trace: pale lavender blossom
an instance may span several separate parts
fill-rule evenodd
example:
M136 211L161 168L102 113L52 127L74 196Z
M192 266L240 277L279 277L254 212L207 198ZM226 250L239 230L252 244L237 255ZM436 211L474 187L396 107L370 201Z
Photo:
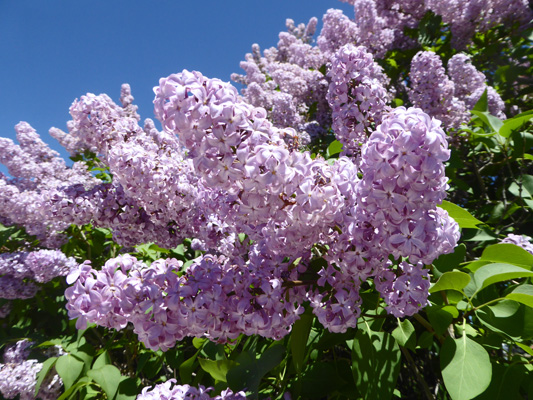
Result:
M507 243L516 245L522 248L532 254L533 254L533 245L531 237L525 235L511 234L508 234L505 238L501 240L501 243Z

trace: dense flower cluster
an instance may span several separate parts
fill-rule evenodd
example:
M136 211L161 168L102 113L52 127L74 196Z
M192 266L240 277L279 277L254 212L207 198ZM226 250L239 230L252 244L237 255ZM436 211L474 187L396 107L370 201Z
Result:
M0 138L0 163L6 166L11 177L0 174L0 216L4 224L16 224L24 226L28 234L37 236L45 246L53 248L59 246L64 240L59 232L65 229L69 225L40 214L39 210L41 201L49 197L49 191L58 187L76 184L88 186L95 184L96 180L88 171L84 163L80 162L75 163L71 168L67 168L64 160L44 143L34 129L28 123L20 122L15 128L19 145L14 144L12 140L5 138Z
M71 269L77 266L76 261L70 257L67 258L61 251L55 250L38 250L40 251L7 253L0 254L0 298L9 299L25 299L34 297L40 287L35 283L46 283L58 276L64 276L68 274Z
M34 359L28 359L32 342L25 340L21 340L14 345L6 348L4 355L4 364L0 363L0 392L4 398L9 399L32 400L38 398L42 400L56 400L60 395L63 384L61 378L56 374L48 374L46 378L42 381L39 391L35 396L36 375L42 369L43 365Z
M414 56L411 63L411 69L409 75L410 80L409 99L415 107L419 107L432 116L442 121L445 127L457 129L461 123L468 121L469 117L464 102L455 96L455 86L453 81L448 78L439 56L433 52L429 51L421 51Z
M159 384L151 388L148 387L143 389L141 393L137 396L137 400L220 400L245 400L246 397L244 392L233 393L231 389L227 389L221 392L221 394L214 397L212 397L207 393L213 389L211 388L206 388L201 385L197 388L186 385L177 385L176 380L172 379L164 383Z
M128 322L132 323L135 331L146 346L155 350L160 348L165 351L174 346L175 342L187 336L207 337L213 340L224 341L238 337L242 333L249 335L257 334L278 339L284 336L303 310L299 305L295 290L283 288L283 279L291 276L286 268L283 275L280 267L265 269L266 265L253 270L242 261L240 265L232 265L226 258L206 255L198 259L183 274L181 270L182 263L173 259L156 261L148 267L128 254L108 261L100 271L95 270L87 263L82 264L68 277L68 281L75 284L65 292L70 318L77 318L77 329L84 329L89 322L116 329L123 329ZM284 301L285 295L291 296L291 301Z
M332 58L332 64L328 72L330 83L327 98L332 110L332 127L338 140L342 143L344 152L350 156L359 155L361 147L376 127L381 122L382 114L389 110L386 104L390 101L389 95L385 87L389 80L377 63L375 63L371 54L363 46L357 47L349 44L340 48Z
M333 332L341 332L356 325L360 302L358 291L361 282L375 276L382 280L383 295L395 315L410 315L424 305L428 287L422 264L429 264L440 254L452 251L458 238L458 226L437 206L445 196L446 182L443 163L449 156L446 139L438 123L418 109L397 108L386 115L362 148L360 171L350 158L342 158L334 166L318 158L312 161L308 153L291 150L283 139L283 132L265 119L264 111L241 101L234 87L215 79L209 79L196 72L184 71L161 80L156 90L156 114L168 131L177 135L186 148L195 173L206 188L217 191L232 202L224 217L228 233L245 233L253 242L239 244L233 235L234 246L202 247L209 251L184 272L180 272L180 263L174 260L160 260L147 267L128 255L109 260L100 272L83 263L68 281L75 284L66 291L70 318L78 318L78 326L83 327L87 321L120 330L130 321L140 338L148 347L167 349L185 336L206 336L214 340L225 341L241 334L257 334L278 339L285 335L303 310L300 304L308 299L320 322ZM311 260L310 248L317 243L331 246L330 265L318 271L316 284L303 281ZM391 282L389 255L408 258L416 264L401 264ZM332 288L328 293L322 289L326 284ZM408 294L401 287L409 287Z
M502 119L506 118L504 112L505 104L495 89L486 84L486 78L484 74L476 69L472 64L470 59L465 53L459 53L450 58L447 65L447 72L454 84L455 88L455 95L465 103L467 109L472 109L478 101L485 90L487 91L488 108L490 113Z
M469 1L455 0L341 0L354 5L355 10L356 32L353 36L356 43L367 45L374 53L381 54L390 49L410 47L412 41L405 34L405 28L415 28L428 10L442 17L442 21L450 26L453 48L464 49L471 41L476 32L484 32L497 25L502 24L509 27L522 28L531 21L533 14L527 0L473 0Z

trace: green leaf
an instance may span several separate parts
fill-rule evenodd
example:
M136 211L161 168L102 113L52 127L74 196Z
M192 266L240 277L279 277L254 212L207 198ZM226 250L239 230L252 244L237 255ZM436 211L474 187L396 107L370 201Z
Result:
M484 223L474 217L466 210L452 203L447 201L443 201L439 208L441 208L448 212L449 216L457 222L461 228L477 228L477 225Z
M533 308L533 285L525 284L517 287L510 293L506 297L506 299L513 300L520 303Z
M139 392L137 387L136 380L132 378L126 378L121 381L118 387L118 391L114 400L135 400Z
M474 281L478 291L492 284L512 279L517 279L522 278L533 277L533 272L523 268L514 265L501 263L494 263L480 267L474 274Z
M466 254L466 246L462 243L455 248L453 253L449 254L443 254L436 259L433 263L436 269L434 272L435 276L438 277L442 274L446 272L451 271L454 269L459 268L460 264L464 261Z
M57 360L57 357L51 357L43 362L42 367L38 374L37 373L37 378L35 388L35 394L36 396L38 392L43 381L50 370L53 367Z
M327 158L329 158L335 155L340 153L342 151L343 145L338 140L334 140L328 147L326 151Z
M527 320L525 312L526 307L520 305L512 315L504 315L504 312L512 313L513 309L507 303L507 309L495 307L484 307L476 311L475 313L478 318L480 323L484 330L489 330L503 335L515 341L527 340L529 336L528 327L526 326ZM510 303L519 304L509 300L506 302ZM505 316L496 316L495 312Z
M441 350L441 366L444 383L450 395L453 400L469 400L484 392L491 382L492 370L489 355L483 347L465 335L463 337L456 339L448 337L444 343Z
M416 335L415 330L411 322L407 319L402 321L398 319L398 327L392 331L392 336L395 338L399 345L405 347L414 351L416 346Z
M474 107L473 106L473 110L483 112L488 112L488 103L487 88L483 93L482 95L476 103Z
M519 347L525 352L530 355L533 356L533 350L530 346L517 342L514 343Z
M393 336L385 332L366 332L360 329L356 333L352 351L352 369L357 389L362 398L369 399L374 399L379 400L392 398L400 368L401 351Z
M105 365L98 369L93 369L88 371L87 375L93 379L104 391L109 399L113 399L117 391L118 387L120 383L124 378L116 367L112 365Z
M501 263L510 264L530 270L533 268L533 255L522 248L513 244L507 243L499 243L501 244L488 245L484 250L479 260L472 262L465 267L472 271L476 270L480 267L489 263ZM477 264L485 263L481 265Z
M199 362L202 369L211 375L213 379L224 382L227 382L226 376L228 371L238 365L236 361L228 360L211 360L199 358Z
M301 316L300 319L295 322L292 328L290 336L290 349L295 367L298 374L303 370L307 347L307 343L312 324L314 317L309 306Z
M229 387L233 390L241 390L245 388L253 393L252 398L257 398L259 384L264 375L282 362L285 352L285 348L281 343L276 342L266 350L257 361L250 351L242 352L237 358L238 366L229 370L226 376Z
M111 364L111 360L107 350L104 350L104 351L101 355L97 357L92 366L92 369L97 369L101 368L106 365Z
M193 366L201 350L200 348L194 355L182 363L179 367L179 373L181 381L184 384L190 384L192 380Z
M533 115L529 114L529 115L516 116L516 117L506 120L503 124L499 131L500 135L507 138L511 135L513 131L517 130L528 123L532 118L533 120Z
M471 279L470 276L466 273L458 271L451 271L443 274L439 279L429 290L430 293L432 293L444 290L453 290L460 291L467 286Z
M524 376L525 368L523 365L504 365L494 362L492 363L492 379L490 385L480 396L476 397L476 400L521 400L524 398L519 394L520 384Z
M85 377L83 377L77 382L64 392L57 400L64 400L72 398L73 395L79 391L82 387L87 386L90 384L89 380Z
M454 317L453 308L457 314L457 310L452 306L447 306L443 307L437 306L432 306L425 309L428 318L434 330L437 335L441 335L446 332L448 328L452 322Z
M350 379L352 387L351 394L355 391L355 389L351 375L350 365L348 363L316 362L309 365L306 369L301 380L301 391L298 396L293 392L294 398L299 398L313 400L318 400L332 397L331 395L347 383L346 382L338 371L340 365L345 365L347 370L349 371L348 379ZM340 397L344 398L348 397Z
M84 366L84 362L75 357L70 354L65 354L57 359L55 366L57 372L61 378L66 389L70 388L74 383L80 375Z
M503 121L487 112L483 112L475 110L471 110L471 113L477 116L487 125L491 128L493 132L499 132L500 129L503 125Z

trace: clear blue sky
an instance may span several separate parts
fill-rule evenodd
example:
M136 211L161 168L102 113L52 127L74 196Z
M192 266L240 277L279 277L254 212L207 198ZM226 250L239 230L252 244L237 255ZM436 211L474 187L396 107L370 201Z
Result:
M48 129L53 126L66 130L66 121L70 119L68 111L74 99L88 92L97 94L106 93L118 103L121 83L130 83L142 119L153 116L153 87L157 85L159 78L185 69L201 71L204 75L229 81L231 73L240 72L239 63L250 50L253 43L258 43L262 49L277 45L279 31L285 31L285 18L292 18L296 23L307 22L312 15L318 17L320 29L322 15L330 8L339 8L352 18L354 8L337 0L218 0L191 1L181 0L0 0L0 136L15 138L14 125L23 120L31 124L48 144L58 151L61 147L48 134Z

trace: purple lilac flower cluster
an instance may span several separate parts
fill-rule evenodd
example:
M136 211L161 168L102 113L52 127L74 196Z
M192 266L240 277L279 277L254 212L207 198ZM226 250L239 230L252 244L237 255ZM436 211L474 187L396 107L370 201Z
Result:
M257 334L278 339L285 335L303 310L298 304L302 299L295 295L297 290L283 287L284 278L290 278L291 272L276 265L269 267L266 263L255 269L240 260L240 265L230 263L228 258L205 255L201 257L182 274L182 262L172 259L155 261L149 267L131 256L124 255L117 258L109 260L101 270L93 270L88 262L81 265L68 276L68 283L75 283L64 292L68 302L67 306L70 318L78 318L76 325L78 329L83 329L88 322L115 329L123 329L129 321L133 324L134 330L148 348L166 351L186 336L206 337L223 342L237 337L242 333L249 335Z
M332 331L341 332L356 325L360 302L359 285L368 278L377 277L384 283L380 287L394 315L410 315L424 305L427 294L427 274L422 268L440 254L452 251L458 238L458 226L437 206L445 196L446 182L443 163L449 156L446 139L439 123L418 109L397 108L386 115L362 148L360 171L351 159L344 157L332 165L320 159L311 160L308 153L291 150L283 139L283 132L266 120L264 111L241 101L234 87L215 79L209 79L196 72L184 71L161 80L156 90L156 114L167 131L175 134L185 146L195 172L205 187L224 194L222 199L233 199L224 220L250 237L251 243L226 247L203 247L211 253L198 258L180 277L180 263L172 260L160 260L147 267L127 255L111 260L98 272L85 263L68 280L75 285L67 290L69 315L82 327L88 321L120 330L130 321L140 338L148 347L167 349L185 336L204 336L224 342L242 334L257 334L278 339L285 335L303 310L299 304L308 299L321 323ZM319 271L316 285L300 279L308 270L312 246L317 243L331 246L328 267ZM391 279L391 263L387 261L388 254L409 259L413 264L400 264ZM327 284L332 288L327 293L323 289Z
M518 28L523 28L530 22L533 15L527 0L475 0L469 1L453 0L341 0L354 5L356 26L353 42L368 46L374 54L380 56L389 49L412 47L413 41L403 33L405 28L416 28L426 12L430 10L436 14L441 16L444 23L450 25L452 36L452 46L457 49L464 49L471 41L476 32L484 32L500 23L508 27L518 24Z
M441 120L446 128L457 129L461 123L466 123L469 119L468 110L472 109L485 91L487 91L488 111L502 119L506 118L504 112L505 104L497 92L492 87L487 85L485 75L476 69L467 55L459 53L450 58L447 67L447 74L438 55L430 51L421 51L415 55L411 63L410 78L409 98L412 103L434 117Z
M332 58L331 66L327 75L330 79L327 98L332 110L332 127L338 140L343 144L343 152L349 156L358 156L362 146L375 128L381 121L382 115L390 109L386 104L390 101L390 96L385 87L389 82L388 78L383 72L380 66L374 62L372 55L362 46L358 47L348 44L340 48Z
M325 94L327 90L327 82L324 76L318 69L327 62L327 57L317 47L313 47L310 42L316 28L317 20L313 17L307 25L301 24L296 28L293 21L288 18L287 23L288 32L280 33L278 47L265 50L263 57L257 44L252 45L252 52L246 55L246 60L241 62L240 66L245 71L245 75L233 74L231 79L244 85L243 94L246 101L254 106L263 108L267 111L267 115L274 125L281 128L292 127L298 131L297 138L300 145L306 144L317 134L316 130L328 123L329 117L329 108L325 99ZM311 107L315 108L314 116L309 115Z
M60 396L60 392L63 385L61 378L56 374L49 373L46 378L42 381L39 391L35 396L36 376L44 365L33 359L28 359L32 342L25 340L21 340L14 345L6 348L4 355L4 364L0 363L0 392L4 398L9 399L32 400L38 398L42 400L55 400Z
M532 20L533 13L527 0L473 0L469 1L455 0L427 0L427 7L437 14L442 16L443 22L450 25L452 34L452 45L458 49L464 49L471 41L476 32L484 32L496 25L503 24L509 27L516 23L522 28Z
M486 78L484 74L476 69L476 67L471 63L471 59L464 53L459 53L450 58L447 65L447 72L454 84L455 88L455 94L459 99L463 100L468 110L473 108L478 101L486 89L487 91L487 96L489 112L501 119L506 119L504 112L505 104L494 88L486 84Z
M459 237L459 228L444 210L437 207L445 196L447 187L443 164L449 157L446 138L439 122L431 118L418 109L398 107L388 114L363 147L361 155L363 179L354 187L357 203L348 208L343 216L342 231L331 246L327 259L338 267L336 271L331 264L325 274L326 280L341 273L354 277L361 282L373 277L377 288L389 305L388 311L398 316L410 315L425 305L429 283L423 264L428 265L440 254L451 252ZM404 260L395 271L388 259L389 253L396 258L408 259L409 264Z
M197 388L187 385L177 385L175 379L170 379L169 381L157 385L152 388L148 387L144 388L141 393L137 396L137 400L221 400L245 400L246 396L244 392L233 393L232 389L227 389L221 392L221 394L214 397L211 397L208 392L212 390L212 388L206 388L201 385Z
M7 253L0 254L0 298L9 299L25 299L34 297L40 287L35 283L46 283L58 276L64 276L68 274L71 269L77 267L77 263L72 257L66 257L60 250L37 250L39 251Z
M530 237L526 235L508 234L505 238L501 240L501 243L507 243L516 245L522 248L532 254L533 254L533 245L531 237Z
M19 145L14 144L12 140L5 138L0 138L0 163L6 166L11 177L0 174L0 216L3 222L8 225L15 224L24 226L28 234L37 236L46 247L55 248L60 246L63 241L60 231L64 230L68 225L40 213L40 203L49 196L49 192L57 187L66 186L74 184L89 186L95 184L97 180L87 171L85 164L78 162L68 169L64 160L54 151L49 148L29 124L21 122L15 128Z
M463 123L468 122L469 116L464 102L455 96L455 86L453 81L448 78L439 56L433 52L429 51L421 51L416 54L411 63L411 69L409 75L410 82L409 95L409 99L414 106L422 108L427 113L443 122L445 127L456 129Z

